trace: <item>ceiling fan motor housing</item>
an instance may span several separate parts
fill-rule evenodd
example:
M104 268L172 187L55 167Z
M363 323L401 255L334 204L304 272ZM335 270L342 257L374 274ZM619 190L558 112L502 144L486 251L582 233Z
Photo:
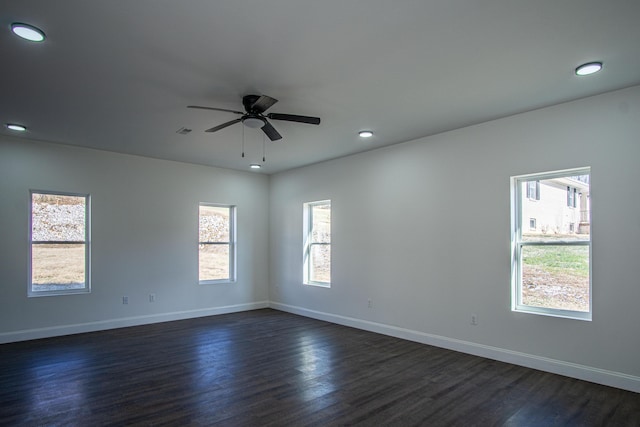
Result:
M245 109L247 113L255 113L253 107L255 103L260 97L261 96L255 95L247 95L245 96L244 96L242 101Z

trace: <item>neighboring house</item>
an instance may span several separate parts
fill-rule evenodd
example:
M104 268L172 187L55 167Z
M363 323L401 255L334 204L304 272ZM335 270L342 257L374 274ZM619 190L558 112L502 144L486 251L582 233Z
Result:
M564 177L535 181L529 181L524 184L523 193L527 196L522 198L522 214L523 234L535 235L540 234L557 235L590 234L589 196L589 176L578 176L576 177Z

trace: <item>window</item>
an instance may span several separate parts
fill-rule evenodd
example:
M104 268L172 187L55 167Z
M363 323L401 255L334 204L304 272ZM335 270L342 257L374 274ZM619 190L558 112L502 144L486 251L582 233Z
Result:
M89 195L39 191L30 191L30 243L28 296L37 296L85 293L90 291L90 200Z
M529 181L526 183L527 187L527 198L531 199L532 200L540 200L540 182L536 180L537 181Z
M303 282L304 284L330 287L331 279L331 202L329 200L307 203L304 204L304 274Z
M567 189L567 206L570 207L576 208L577 206L577 188L568 186Z
M202 284L235 282L235 260L236 256L235 225L236 207L232 206L219 205L200 203L199 208L199 283Z
M587 320L592 318L591 289L590 178L590 168L512 177L512 310L517 311ZM536 182L545 194L544 200L532 202L530 196L531 182ZM522 225L529 218L528 227ZM567 204L570 193L572 204ZM535 215L536 223L530 221ZM579 206L580 210L572 208Z
M530 230L536 230L536 219L534 218L530 218L529 222L529 226Z

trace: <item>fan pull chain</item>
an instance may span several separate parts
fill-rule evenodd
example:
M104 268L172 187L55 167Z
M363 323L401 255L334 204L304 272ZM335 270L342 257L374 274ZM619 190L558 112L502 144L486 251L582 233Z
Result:
M263 134L263 157L262 159L263 163L266 162L266 139L264 133Z
M242 158L246 157L245 156L245 137L244 126L242 126Z

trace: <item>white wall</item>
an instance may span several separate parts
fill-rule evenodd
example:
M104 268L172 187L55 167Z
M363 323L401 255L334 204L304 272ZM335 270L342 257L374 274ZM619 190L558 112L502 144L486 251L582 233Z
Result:
M123 326L263 307L268 306L268 176L261 175L44 143L2 136L0 140L0 294L0 342ZM29 189L90 193L92 206L92 290L91 294L27 298L27 278ZM234 284L198 285L197 269L198 205L200 201L237 205L238 225L238 281ZM149 303L148 293L156 293L157 302ZM123 305L121 298L129 295L129 305Z
M405 337L626 388L640 391L640 322L636 314L640 298L640 166L640 87L636 87L514 116L390 147L274 175L270 183L270 299L273 307L315 317ZM593 238L593 322L515 313L510 310L510 176L564 169L591 165ZM327 289L302 285L302 202L325 199L332 200L332 288ZM478 315L478 326L470 325L471 313ZM371 298L374 308L366 308Z

